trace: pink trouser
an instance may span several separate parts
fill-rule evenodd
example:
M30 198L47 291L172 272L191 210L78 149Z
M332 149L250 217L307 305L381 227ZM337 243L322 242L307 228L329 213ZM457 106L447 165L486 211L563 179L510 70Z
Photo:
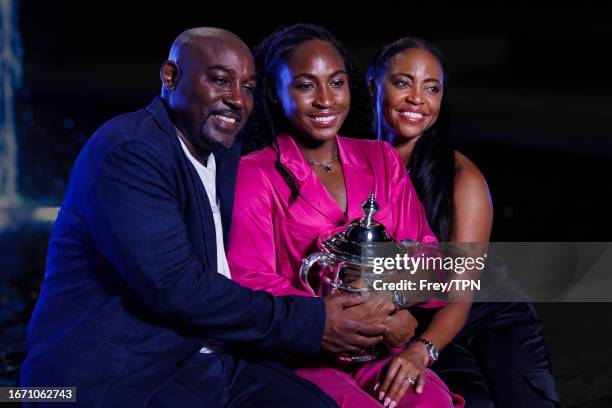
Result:
M382 407L382 402L377 400L377 394L374 390L374 386L378 383L382 383L384 379L384 369L391 361L394 356L401 349L382 357L365 363L348 364L344 367L331 367L329 363L322 360L312 363L307 367L298 368L294 371L300 376L314 383L333 399L342 408L378 408ZM397 406L401 408L425 408L464 407L464 402L463 398L451 392L440 378L432 371L427 368L425 385L423 393L417 394L412 387L407 391Z

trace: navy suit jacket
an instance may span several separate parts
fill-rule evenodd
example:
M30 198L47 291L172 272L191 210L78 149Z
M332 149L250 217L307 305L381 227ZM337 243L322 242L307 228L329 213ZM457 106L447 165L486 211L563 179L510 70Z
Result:
M21 370L21 386L77 386L77 401L84 406L142 406L202 347L205 338L215 338L241 348L274 350L313 354L318 352L324 328L324 305L320 299L300 297L276 297L244 288L217 273L215 230L209 201L197 172L183 152L163 101L158 97L147 108L114 118L101 127L85 145L75 163L66 195L50 239L44 281L28 330L28 354ZM217 193L220 199L225 240L228 235L239 149L237 145L214 152L217 163Z

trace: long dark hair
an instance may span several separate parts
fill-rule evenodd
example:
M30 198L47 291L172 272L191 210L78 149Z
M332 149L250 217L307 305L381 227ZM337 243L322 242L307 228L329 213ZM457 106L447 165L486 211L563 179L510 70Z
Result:
M336 48L343 58L348 78L348 84L352 102L350 110L340 132L355 137L365 137L369 134L370 112L367 103L368 99L366 84L359 72L353 58L344 46L327 30L321 26L299 23L291 26L280 28L267 37L255 48L254 55L256 70L259 78L258 83L254 96L255 105L252 113L241 135L243 154L258 150L276 143L276 136L284 132L292 133L280 105L272 102L270 92L273 86L274 77L282 64L287 62L296 48L303 43L310 40L320 40L328 42ZM280 152L277 145L277 152L276 167L288 184L292 191L291 202L297 197L298 192L293 175L280 163Z
M449 241L453 226L453 201L455 170L454 152L450 139L450 114L448 80L446 67L442 53L436 46L422 39L414 37L406 37L389 44L378 51L373 60L368 70L368 80L379 81L385 73L390 59L396 55L410 49L425 49L438 59L444 73L443 82L443 94L440 111L436 122L416 141L408 167L409 173L418 195L425 208L426 216L430 226L440 241Z

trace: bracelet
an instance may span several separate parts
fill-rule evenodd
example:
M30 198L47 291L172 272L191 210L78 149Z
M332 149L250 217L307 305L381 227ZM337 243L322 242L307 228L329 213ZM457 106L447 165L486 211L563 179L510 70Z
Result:
M439 355L439 353L437 347L427 340L422 338L414 338L408 343L408 347L414 343L418 342L424 344L426 348L427 353L429 357L429 361L428 366L432 365L438 359Z

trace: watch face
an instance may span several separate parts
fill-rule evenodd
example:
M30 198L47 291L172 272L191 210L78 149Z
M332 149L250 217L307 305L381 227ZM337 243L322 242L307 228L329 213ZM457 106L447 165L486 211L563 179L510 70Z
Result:
M439 355L438 348L432 345L430 348L430 354L431 358L435 361L438 359Z
M393 299L396 304L400 307L401 307L405 306L407 301L406 300L404 293L401 291L397 291L396 289L393 294Z

